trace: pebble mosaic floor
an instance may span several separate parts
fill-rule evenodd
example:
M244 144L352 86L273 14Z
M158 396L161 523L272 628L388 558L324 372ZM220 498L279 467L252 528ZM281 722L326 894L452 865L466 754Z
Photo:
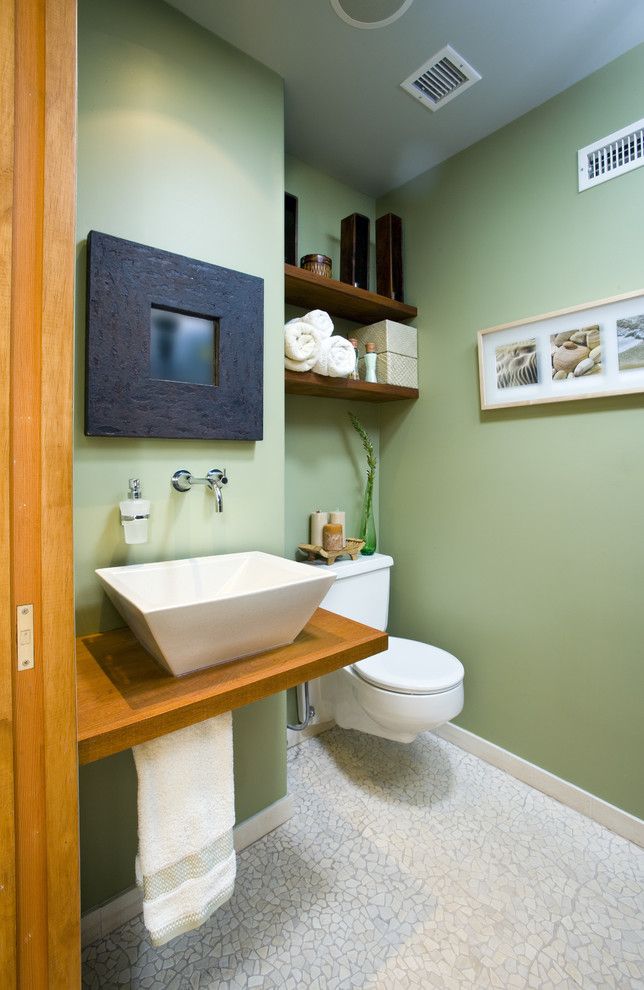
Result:
M158 950L150 947L140 917L84 949L84 988L195 990L227 988L279 988L283 990L373 990L507 988L644 988L644 851L559 803L429 733L407 746L335 728L289 751L289 785L298 809L293 819L240 854L235 896L200 929Z

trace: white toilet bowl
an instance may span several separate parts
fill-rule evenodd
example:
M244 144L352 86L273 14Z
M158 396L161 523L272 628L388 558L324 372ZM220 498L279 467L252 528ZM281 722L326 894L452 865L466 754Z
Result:
M450 720L460 713L464 703L463 666L457 659L444 651L420 642L390 637L387 651L343 669L325 678L321 688L323 702L332 709L335 722L343 728L352 728L401 742L411 742L419 732L428 731Z
M411 742L419 732L430 730L454 718L464 707L464 667L458 659L442 649L417 641L390 637L388 650L320 679L317 693L321 716L332 717L340 727L354 729L401 742ZM393 563L393 558L377 554L372 557L334 565L337 580L322 603L323 607L378 628L386 628L389 591L389 570Z

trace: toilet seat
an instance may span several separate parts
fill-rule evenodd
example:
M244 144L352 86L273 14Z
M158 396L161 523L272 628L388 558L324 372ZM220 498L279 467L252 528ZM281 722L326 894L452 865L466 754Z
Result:
M453 689L464 680L464 668L460 661L446 651L434 646L416 641L389 636L389 646L388 650L354 664L352 668L360 679L382 690L400 694L427 695L437 694Z

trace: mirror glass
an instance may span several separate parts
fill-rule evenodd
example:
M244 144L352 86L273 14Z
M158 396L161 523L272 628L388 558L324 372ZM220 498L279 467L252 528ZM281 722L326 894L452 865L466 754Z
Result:
M218 384L217 351L218 323L216 319L168 309L152 305L150 328L150 375L155 379L213 386Z

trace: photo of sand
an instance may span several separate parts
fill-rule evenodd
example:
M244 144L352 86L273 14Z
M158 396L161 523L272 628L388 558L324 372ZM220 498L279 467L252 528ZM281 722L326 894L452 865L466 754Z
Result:
M619 371L626 371L644 368L644 314L629 318L624 318L617 320L616 325Z
M495 351L497 388L501 389L536 384L538 380L536 346L536 339L532 339L505 345L497 346Z
M560 381L597 375L603 373L602 358L601 334L599 325L591 325L586 327L558 333L550 336L552 377L554 381Z

